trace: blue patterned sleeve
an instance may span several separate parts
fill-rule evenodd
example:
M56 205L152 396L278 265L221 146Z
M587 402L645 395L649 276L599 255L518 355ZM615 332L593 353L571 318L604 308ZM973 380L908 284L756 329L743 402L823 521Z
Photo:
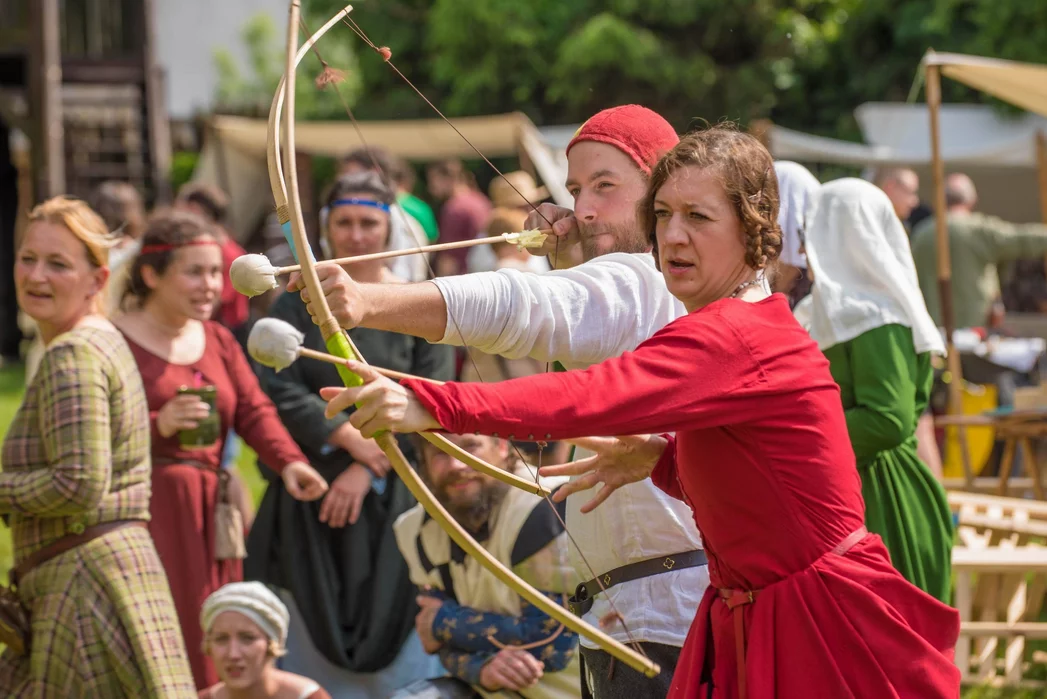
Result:
M565 628L552 639L561 625L536 607L521 599L521 616L513 616L485 612L461 605L450 599L446 599L434 618L432 632L435 639L444 643L446 648L484 656L484 662L500 649L488 639L493 638L504 646L516 646L541 643L528 650L534 657L544 663L546 671L554 672L564 669L572 660L576 651L578 639L575 633ZM545 592L546 596L557 602L561 603L561 595Z
M473 686L480 686L480 678L482 669L486 664L496 653L492 652L478 652L474 653L459 650L445 646L439 650L439 657L443 666L449 673Z

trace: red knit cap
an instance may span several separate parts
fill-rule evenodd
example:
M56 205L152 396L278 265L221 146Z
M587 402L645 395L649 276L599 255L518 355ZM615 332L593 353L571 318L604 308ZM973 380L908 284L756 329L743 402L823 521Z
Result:
M594 141L611 145L624 152L648 175L659 159L679 142L679 137L669 123L654 111L639 105L624 105L601 111L585 122L565 149L568 154L573 146L580 141Z

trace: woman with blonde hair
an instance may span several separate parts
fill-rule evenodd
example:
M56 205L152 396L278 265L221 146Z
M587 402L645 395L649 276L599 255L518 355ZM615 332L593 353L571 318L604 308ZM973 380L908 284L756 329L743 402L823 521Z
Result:
M123 290L126 285L128 264L138 253L140 237L145 218L144 204L138 191L129 183L117 181L106 181L94 190L87 204L99 217L109 234L101 244L108 250L108 267L110 274L107 286L108 303L103 310L104 314L111 317L119 311L118 305ZM26 352L25 361L25 380L27 384L32 381L43 354L44 348L39 329L33 320L23 312L20 316L19 323L22 332L33 339Z
M30 223L18 249L14 274L19 306L37 322L45 348L37 374L29 385L4 441L0 479L0 514L9 517L14 543L13 589L32 621L24 637L6 637L7 648L0 658L0 693L4 696L62 697L79 696L193 697L193 684L167 578L148 530L150 493L149 416L143 385L133 357L121 334L105 318L109 232L100 218L84 202L61 197L44 202L30 213ZM24 643L25 653L18 655L17 641Z
M200 692L199 699L331 699L329 694L314 681L298 675L276 669L275 660L284 655L290 617L288 610L276 595L260 582L229 583L209 596L203 604L199 620L204 634L204 651L211 659L218 672L220 682Z

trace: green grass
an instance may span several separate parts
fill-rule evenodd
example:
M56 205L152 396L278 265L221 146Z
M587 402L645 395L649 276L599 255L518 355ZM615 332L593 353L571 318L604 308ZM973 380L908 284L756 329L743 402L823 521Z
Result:
M0 441L5 433L20 403L24 386L23 368L19 366L0 366ZM267 485L256 465L257 458L254 452L244 444L237 460L237 468L256 505L261 499ZM969 687L964 690L962 699L1035 699L1044 696L1044 689L1016 689L985 687ZM6 527L0 522L0 582L7 583L7 573L12 565L12 549L9 533Z

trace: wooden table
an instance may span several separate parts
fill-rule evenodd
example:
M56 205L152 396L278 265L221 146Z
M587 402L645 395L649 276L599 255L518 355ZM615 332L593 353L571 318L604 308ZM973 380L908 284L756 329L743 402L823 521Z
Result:
M998 480L994 485L991 478L976 478L971 467L969 458L963 458L964 479L945 479L946 488L959 488L972 491L981 491L994 488L999 495L1007 495L1010 487L1030 486L1038 500L1045 500L1041 471L1033 444L1033 439L1047 438L1047 410L1036 409L974 415L945 415L935 417L935 427L955 427L961 429L968 427L990 427L994 429L997 438L1003 441L1004 447ZM1028 478L1011 480L1017 448L1021 444Z

